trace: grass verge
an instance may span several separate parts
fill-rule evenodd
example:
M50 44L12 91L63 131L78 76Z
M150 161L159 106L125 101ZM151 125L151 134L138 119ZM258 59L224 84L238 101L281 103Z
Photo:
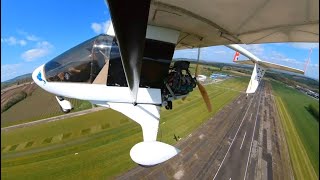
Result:
M272 81L272 85L273 91L276 96L276 102L279 112L283 127L285 129L285 133L287 141L289 148L290 156L297 180L305 173L311 171L304 168L311 168L316 175L315 177L319 176L319 123L308 110L306 107L310 104L318 103L313 99L304 94L303 94L296 90L285 86L285 85L278 82ZM305 164L301 162L302 160L297 159L296 154L302 157L299 158L307 158L311 165ZM302 168L298 166L306 166ZM307 176L312 178L313 176ZM304 172L299 172L302 170Z

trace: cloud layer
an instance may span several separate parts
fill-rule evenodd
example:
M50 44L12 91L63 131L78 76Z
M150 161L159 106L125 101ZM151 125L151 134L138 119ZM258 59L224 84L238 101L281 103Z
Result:
M317 43L291 43L292 46L296 48L304 49L319 48L319 44Z
M21 56L22 58L28 62L33 61L37 59L45 56L49 54L51 49L54 47L48 42L46 41L42 41L37 43L36 48L31 49L24 52Z
M91 28L96 34L107 33L107 31L110 25L110 20L108 20L104 22L99 23L95 22L94 21L91 25Z
M1 38L1 43L6 43L11 46L17 45L24 46L28 43L24 40L22 39L20 39L20 40L13 36L11 36L7 38Z

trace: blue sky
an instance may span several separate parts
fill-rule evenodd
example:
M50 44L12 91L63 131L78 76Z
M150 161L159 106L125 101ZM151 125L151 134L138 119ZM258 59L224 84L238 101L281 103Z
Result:
M104 0L88 1L64 1L48 0L44 1L36 0L23 1L19 0L1 0L1 82L26 73L30 73L37 67L76 45L96 35L104 32L108 26L110 21L110 17L108 9ZM313 47L310 64L309 64L306 75L318 79L319 69L319 47L318 43L279 43L275 44L244 45L244 47L262 59L272 62L303 69L305 61L308 57L310 47ZM201 48L201 59L219 62L232 62L234 51L223 46ZM196 49L175 51L174 57L197 58ZM241 55L239 59L245 59Z

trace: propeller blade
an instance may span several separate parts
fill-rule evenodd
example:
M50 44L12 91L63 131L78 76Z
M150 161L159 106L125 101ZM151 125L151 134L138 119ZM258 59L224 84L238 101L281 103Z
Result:
M203 85L198 82L197 81L197 85L204 101L206 104L208 111L209 112L213 111L212 110L212 107L209 96L208 95L208 94Z
M195 78L197 78L198 74L198 64L199 66L198 62L196 65L195 72Z
M204 101L206 104L208 111L211 112L212 110L212 106L210 100L210 99L207 92L202 84L201 84L197 81L196 80L197 84L197 85ZM198 49L198 57L196 66L195 71L195 78L197 78L198 74L200 56L200 46Z

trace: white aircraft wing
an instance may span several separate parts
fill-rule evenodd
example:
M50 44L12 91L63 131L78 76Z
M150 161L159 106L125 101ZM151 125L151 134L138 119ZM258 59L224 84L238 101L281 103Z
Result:
M206 0L183 0L152 0L149 12L148 24L177 30L181 32L177 45L177 49L191 48L201 46L203 47L216 45L237 44L253 44L273 42L319 42L319 1L315 0L302 1L300 0L283 0L279 1L273 0L272 1L258 0L253 1L249 0L218 0L214 1Z

